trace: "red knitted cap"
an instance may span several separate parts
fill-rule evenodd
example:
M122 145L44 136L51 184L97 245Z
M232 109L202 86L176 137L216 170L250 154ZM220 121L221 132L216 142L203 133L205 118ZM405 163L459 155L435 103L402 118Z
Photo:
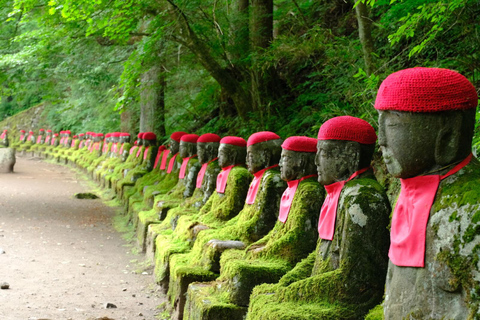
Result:
M137 138L142 139L143 139L144 132L143 134L143 132L139 132L141 133L138 133Z
M232 136L227 136L223 138L220 141L221 144L228 144L237 146L242 147L246 147L247 143L246 140L240 137Z
M33 131L29 131L30 135L31 134L35 133Z
M156 140L156 134L152 132L146 132L144 133L143 134L143 138L141 139L150 140Z
M79 137L76 135L73 136L74 139Z
M58 137L60 135L58 133L54 133L53 135L54 137Z
M98 137L102 137L105 135L102 133L96 133L95 136Z
M198 135L194 134L186 134L181 137L181 141L192 143L196 143L199 137Z
M120 137L120 134L122 133L118 132L113 132L112 134L111 132L111 137Z
M180 131L176 131L178 132L173 132L170 137L173 140L179 142L181 141L181 138L182 136L187 134L186 132Z
M69 130L68 130L63 133L70 134L71 134L71 131Z
M283 142L282 147L283 149L288 150L299 152L307 152L316 153L317 149L317 139L304 136L293 136L288 138Z
M355 117L347 116L341 116L330 119L323 124L320 128L318 135L318 140L341 140L354 141L363 144L373 144L376 142L377 136L373 127L366 121Z
M280 139L280 136L272 132L266 131L261 131L263 132L258 132L251 135L248 139L247 143L247 147L255 144L272 140L275 140Z
M50 129L48 129L47 132L52 132L52 130Z
M159 152L163 151L167 149L166 146L162 145L160 147L159 145L158 152Z
M198 138L197 143L200 143L218 142L222 139L221 138L219 135L211 133L207 133L202 135Z
M120 133L119 137L120 136L121 137L130 136L130 134L128 133Z
M43 129L39 129L39 131L46 131Z
M20 132L25 133L26 131L22 129L21 128Z
M85 134L84 133L80 133L79 136L84 136Z
M107 138L111 137L112 135L112 133L108 133L104 136Z
M388 76L383 82L380 87L376 97L375 108L379 110L391 110L422 113L471 109L476 108L478 101L478 96L474 87L464 76L452 70L439 68L430 68L418 67L399 71Z

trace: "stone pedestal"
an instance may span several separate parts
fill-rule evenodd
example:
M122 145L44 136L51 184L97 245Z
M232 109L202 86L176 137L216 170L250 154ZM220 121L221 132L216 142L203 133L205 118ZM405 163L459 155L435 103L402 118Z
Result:
M11 148L0 148L0 173L13 173L14 166L16 161L15 153L15 149Z

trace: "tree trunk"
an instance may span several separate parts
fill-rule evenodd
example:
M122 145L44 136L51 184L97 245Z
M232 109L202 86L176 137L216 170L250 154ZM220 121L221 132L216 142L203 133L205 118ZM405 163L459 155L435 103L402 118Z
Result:
M368 9L366 5L363 1L359 1L355 7L356 15L358 23L359 35L360 41L362 45L366 71L367 75L369 76L373 73L374 69L372 54L374 50L373 40L371 32L372 26L372 21L369 17L368 13Z
M230 19L231 23L230 28L230 49L228 53L229 59L233 60L233 64L241 63L247 58L250 52L249 35L249 0L237 0L237 2L233 2L231 10L232 14Z
M164 117L165 107L164 97L165 83L164 69L161 63L162 59L161 58L157 59L160 63L154 65L146 72L141 76L140 109L141 113L140 118L140 132L146 132L148 131L155 132L159 138L164 137L165 133Z

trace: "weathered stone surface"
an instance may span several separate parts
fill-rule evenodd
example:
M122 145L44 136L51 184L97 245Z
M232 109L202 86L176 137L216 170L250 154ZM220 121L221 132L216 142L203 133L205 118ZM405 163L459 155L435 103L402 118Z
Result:
M15 149L11 148L0 148L0 173L11 173L14 171L14 167L16 160L15 153Z

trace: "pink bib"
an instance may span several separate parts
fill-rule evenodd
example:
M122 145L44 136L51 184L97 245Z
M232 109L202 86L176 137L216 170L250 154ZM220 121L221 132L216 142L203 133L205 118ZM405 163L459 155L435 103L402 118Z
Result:
M39 144L41 142L41 138L43 137L39 136L38 135L36 142L36 144Z
M282 195L280 206L279 215L278 219L283 223L287 222L288 215L297 189L300 182L306 179L317 176L318 175L314 174L312 175L306 176L300 179L288 181L287 184L289 185Z
M246 203L249 204L253 204L255 201L259 186L260 186L261 180L263 176L266 171L273 168L278 167L278 164L277 164L261 170L255 173L254 174L254 178L250 185L247 195L246 199Z
M157 152L157 154L154 165L154 170L157 167L159 160L160 159L162 154L163 154L165 150L160 150L162 151Z
M357 176L367 171L371 167L367 167L360 170L356 172L346 180L333 183L329 185L324 186L327 193L327 196L322 206L319 219L318 226L319 238L327 240L333 240L335 229L335 225L338 205L340 194L345 184Z
M24 136L25 135L20 135L20 140L23 140Z
M390 260L397 266L416 267L424 267L425 248L426 236L426 229L430 212L432 206L441 180L457 172L469 163L472 158L472 153L470 155L446 174L442 176L438 175L429 175L421 176L405 179L401 179L401 191L396 204L392 218L389 255Z
M167 171L167 173L171 173L173 169L175 161L176 161L176 157L178 156L178 153L176 154L170 159Z
M48 144L50 142L50 138L52 137L48 136L47 135L45 142L45 144Z
M184 179L186 173L186 169L189 161L190 159L195 157L196 155L193 156L184 158L183 157L183 161L180 170L179 175L179 179Z
M143 159L146 160L147 158L148 151L150 147L146 147L145 151L144 152Z
M160 170L165 170L167 162L168 156L170 154L170 150L168 149L166 149L163 153L162 159L160 167Z
M142 150L141 147L138 147L137 154L136 152L136 157L137 159L140 155Z
M71 148L73 148L75 144L75 140L72 140L71 144Z
M129 154L132 154L138 147L139 146L134 146L130 149Z
M218 157L211 160L207 163L202 164L202 166L197 176L196 187L196 188L200 188L202 184L203 180L208 164L209 164L214 161L218 159Z
M216 191L223 194L225 191L226 186L228 177L230 172L232 168L236 166L237 165L233 165L222 168L222 170L217 176L216 187Z

